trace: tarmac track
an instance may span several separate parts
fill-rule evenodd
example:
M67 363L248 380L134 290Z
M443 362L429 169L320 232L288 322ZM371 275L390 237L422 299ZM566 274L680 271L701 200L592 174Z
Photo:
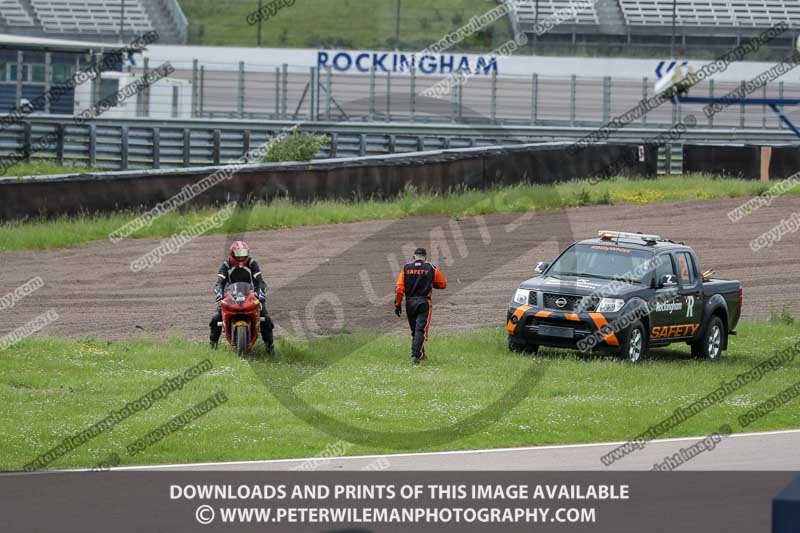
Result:
M600 458L624 443L620 442L461 451L299 459L122 467L117 470L156 470L251 471L256 470L275 471L298 470L344 471L377 470L412 471L504 471L535 470L586 471L621 470L632 471L651 470L656 464L680 470L757 471L800 471L800 456L797 451L800 440L800 430L732 434L682 464L666 461L706 438L702 436L655 440L606 467Z
M129 263L159 245L158 239L133 239L114 244L103 240L64 250L0 254L0 297L38 275L46 284L10 308L0 310L0 335L6 334L49 309L55 309L60 317L36 335L115 340L176 337L203 340L207 337L207 320L213 310L212 284L231 239L246 237L269 282L268 307L279 328L278 335L313 335L365 329L378 332L402 331L406 323L394 317L390 301L397 266L406 260L414 246L426 246L449 280L448 290L435 293L432 333L503 325L507 303L518 283L529 276L535 260L552 260L562 247L573 240L594 236L599 228L655 233L692 245L699 254L703 269L713 268L719 277L741 280L745 293L744 320L763 319L786 303L796 315L800 310L797 285L800 272L800 234L785 234L780 242L755 254L749 247L750 241L800 209L800 197L783 197L732 224L726 214L745 200L737 199L644 205L597 206L548 212L467 217L457 221L444 217L413 217L399 221L376 221L324 226L201 237L183 246L178 253L165 256L158 266L132 273Z

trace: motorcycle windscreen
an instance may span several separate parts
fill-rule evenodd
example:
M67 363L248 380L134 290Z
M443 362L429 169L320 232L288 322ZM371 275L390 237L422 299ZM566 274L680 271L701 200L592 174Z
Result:
M226 293L230 293L235 301L239 302L244 300L253 289L253 285L249 283L245 282L237 282L229 285L226 289Z

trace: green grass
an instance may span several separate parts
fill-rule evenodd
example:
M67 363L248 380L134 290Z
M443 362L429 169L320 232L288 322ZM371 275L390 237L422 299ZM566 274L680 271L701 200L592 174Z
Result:
M487 214L546 210L597 204L641 204L702 199L753 196L765 191L771 185L761 182L690 175L679 177L666 177L650 180L609 179L593 185L586 181L576 181L555 185L520 185L484 191L457 191L442 195L418 193L410 189L397 198L386 200L323 201L308 204L281 200L253 205L248 216L233 216L217 233L243 232L371 220L394 219L416 215L438 215L455 217ZM89 241L107 239L109 234L135 218L138 214L131 212L0 223L0 251L61 248L79 245ZM216 212L213 208L173 212L159 218L149 227L138 232L134 237L169 237ZM789 194L800 194L796 188Z
M725 355L718 363L692 360L685 345L652 351L649 359L635 366L610 357L583 357L574 352L544 349L535 357L509 353L505 346L505 332L501 328L455 336L434 336L427 346L431 359L416 369L408 362L409 338L358 333L306 343L281 340L277 359L267 360L260 345L254 359L239 359L227 348L212 351L201 343L178 340L164 342L27 339L5 350L0 359L0 401L6 407L0 421L0 470L18 469L68 436L77 433L205 358L211 359L215 367L186 386L53 463L50 468L91 467L117 452L123 465L138 464L261 459L314 456L340 439L354 444L345 447L348 454L464 449L626 440L702 396L800 338L798 326L743 323ZM736 417L800 379L799 357L673 429L666 437L704 435L725 423L741 432ZM230 401L132 458L127 455L125 446L217 391L223 391ZM747 432L800 427L800 410L795 400L747 427ZM483 411L512 389L520 395L507 402L467 429L454 424ZM407 433L427 429L429 435L420 439Z
M28 162L20 162L6 170L6 176L19 177L45 175L82 173L95 172L101 172L105 169L69 164L60 165L54 160L42 160L41 159Z
M293 6L284 7L262 23L262 47L327 47L362 49L395 49L396 0L297 0ZM189 39L190 44L252 47L257 45L257 25L247 25L247 15L258 8L258 1L224 0L181 0L180 5L190 22ZM422 49L469 22L470 17L480 15L497 6L495 0L438 0L433 4L426 0L402 0L400 22L401 50ZM509 18L504 17L485 30L469 37L457 49L477 49L486 50L511 38ZM279 59L265 58L265 63L280 63Z

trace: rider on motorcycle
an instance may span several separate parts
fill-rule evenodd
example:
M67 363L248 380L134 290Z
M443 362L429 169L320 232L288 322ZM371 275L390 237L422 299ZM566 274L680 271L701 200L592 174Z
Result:
M220 303L224 297L226 285L234 283L245 282L253 285L255 293L261 303L261 315L265 320L261 322L260 331L268 353L274 354L274 348L273 333L274 325L265 308L265 293L267 286L262 276L262 272L257 262L251 258L248 245L242 241L236 241L231 245L229 257L222 264L218 272L218 277L214 287L217 309L209 323L210 329L210 344L212 348L216 347L223 329L217 325L222 319Z

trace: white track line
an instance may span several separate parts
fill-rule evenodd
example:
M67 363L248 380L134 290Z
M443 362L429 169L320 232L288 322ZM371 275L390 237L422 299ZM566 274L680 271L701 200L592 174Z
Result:
M423 456L458 455L469 454L485 454L526 451L596 447L605 446L617 446L630 441L616 441L612 442L537 446L509 448L493 448L487 449L405 453L333 457L326 458L339 461L369 459ZM115 471L175 468L206 466L218 466L258 464L275 464L308 461L318 460L319 457L304 458L236 461L222 462L194 463L156 465L145 465L111 468ZM800 429L730 434L727 438L740 438L800 433ZM706 437L707 435L697 436L660 439L651 440L647 443L661 443L691 441L695 441ZM81 469L72 471L86 471Z

